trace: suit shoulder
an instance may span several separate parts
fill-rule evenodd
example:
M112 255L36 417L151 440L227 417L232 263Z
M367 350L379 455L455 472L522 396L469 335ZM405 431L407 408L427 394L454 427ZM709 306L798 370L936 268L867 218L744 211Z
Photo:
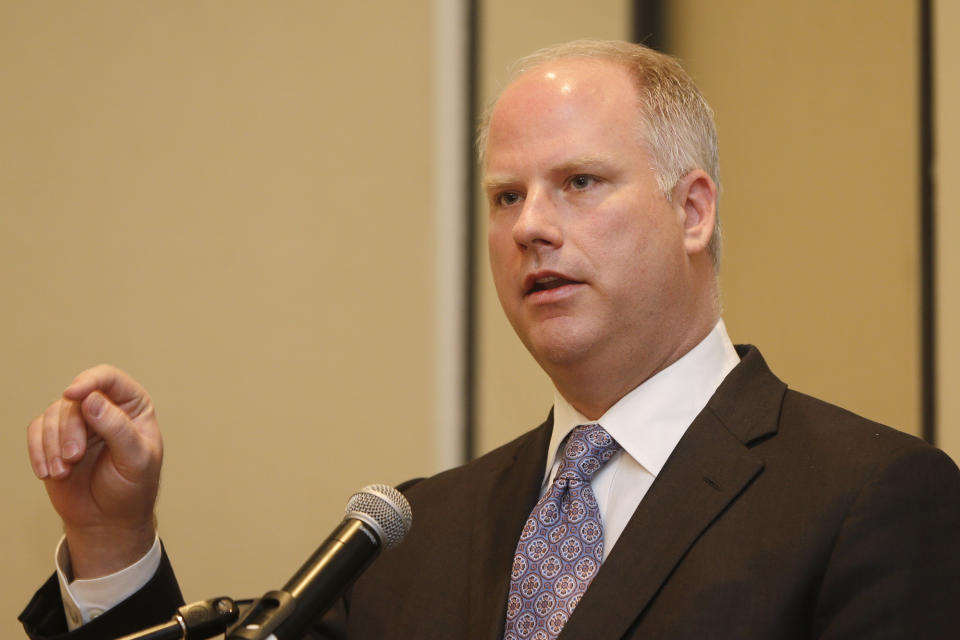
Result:
M811 435L827 438L836 444L837 441L852 440L862 444L864 438L878 441L883 446L896 448L914 446L930 446L915 436L859 415L841 407L798 391L788 388L785 392L781 409L780 422L781 428L807 430Z
M945 453L915 436L861 416L840 407L789 388L784 396L776 439L789 442L794 453L811 460L836 461L837 465L868 476L887 466L911 466L928 465L940 473L953 476L958 473L956 465Z
M541 444L545 446L549 441L552 424L550 419L537 427L471 461L443 471L437 474L420 480L416 486L451 483L460 481L502 466L520 455L528 448L535 448Z
M449 513L458 501L465 506L480 484L484 484L520 460L535 470L539 459L541 468L545 466L545 457L553 422L549 417L544 423L509 442L469 462L428 477L405 483L400 488L413 505L423 510L439 507L441 511Z

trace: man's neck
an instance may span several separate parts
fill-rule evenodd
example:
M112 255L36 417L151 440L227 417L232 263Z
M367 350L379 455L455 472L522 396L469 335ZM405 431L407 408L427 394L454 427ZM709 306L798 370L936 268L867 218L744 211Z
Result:
M676 340L667 348L652 348L645 353L625 354L621 352L614 354L600 354L590 359L551 368L548 372L557 390L568 402L588 419L596 420L628 393L684 356L707 336L719 320L719 315L697 325L696 329L686 333L681 340Z

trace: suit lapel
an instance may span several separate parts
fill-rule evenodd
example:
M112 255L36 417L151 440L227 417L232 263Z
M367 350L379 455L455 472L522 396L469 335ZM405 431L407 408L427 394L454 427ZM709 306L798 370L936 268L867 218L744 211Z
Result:
M546 453L552 429L552 413L550 418L538 428L522 438L513 455L492 456L491 468L474 476L483 479L478 485L475 496L476 511L470 538L469 561L469 593L468 626L469 638L502 639L506 602L510 581L510 570L521 529L538 498L546 461Z
M649 605L661 587L697 539L748 486L763 469L763 463L747 446L751 441L774 433L785 386L770 373L757 351L741 353L742 362L727 378L706 407L688 429L641 503L561 634L562 640L595 640L599 638L621 638Z

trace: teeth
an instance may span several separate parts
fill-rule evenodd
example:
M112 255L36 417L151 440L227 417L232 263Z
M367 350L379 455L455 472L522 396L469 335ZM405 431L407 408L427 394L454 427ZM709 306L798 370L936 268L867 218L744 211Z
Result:
M541 278L536 280L537 285L538 284L544 284L552 282L558 280L558 278L556 277L551 276L549 277Z

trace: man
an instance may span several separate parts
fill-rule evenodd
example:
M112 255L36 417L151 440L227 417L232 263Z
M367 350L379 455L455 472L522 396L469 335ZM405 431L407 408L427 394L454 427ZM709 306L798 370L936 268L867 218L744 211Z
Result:
M918 440L786 389L752 347L732 348L719 316L716 268L718 256L716 139L711 112L691 81L673 60L634 44L580 41L541 52L526 60L490 112L480 139L490 216L489 248L496 289L508 319L556 388L555 406L546 423L475 462L406 487L418 524L400 547L379 559L331 614L317 624L314 637L385 638L799 638L960 637L960 625L950 610L960 595L960 474L948 457ZM159 434L148 394L120 371L104 366L83 373L29 429L30 461L64 520L68 552L60 554L75 576L130 581L112 597L132 596L74 631L75 638L112 637L167 616L180 599L174 576L155 539L152 518L161 453ZM21 616L33 637L52 637L67 630L62 607L74 610L69 576L53 576ZM86 442L86 425L103 440Z

